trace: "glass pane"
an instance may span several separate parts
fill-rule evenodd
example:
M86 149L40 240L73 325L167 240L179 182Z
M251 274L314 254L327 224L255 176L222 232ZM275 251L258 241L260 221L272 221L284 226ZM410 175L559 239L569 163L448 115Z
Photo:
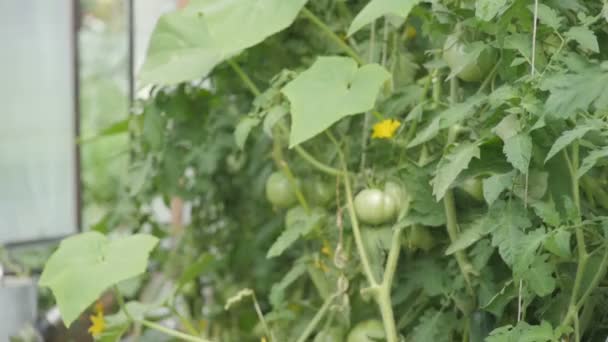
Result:
M0 244L56 237L72 233L76 230L76 212L77 208L75 174L72 40L72 0L1 0L0 5L0 40L3 44L0 53L0 101L2 107L0 117Z

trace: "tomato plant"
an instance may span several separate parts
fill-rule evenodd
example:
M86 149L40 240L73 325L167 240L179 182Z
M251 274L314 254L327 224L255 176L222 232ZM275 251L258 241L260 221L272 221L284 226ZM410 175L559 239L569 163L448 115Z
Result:
M106 290L138 274L142 293L151 293L163 278L170 295L152 300L125 294L116 286L115 298L128 300L107 325L125 335L131 323L190 341L294 341L325 340L339 331L349 341L547 341L603 341L608 333L606 274L608 263L608 212L607 167L608 53L600 43L607 39L606 6L600 2L572 0L541 3L480 0L459 1L305 0L191 0L188 6L159 18L140 76L141 85L150 85L148 95L137 102L129 125L132 136L131 180L122 204L105 219L118 232L130 231L135 235L113 241L92 232L67 239L49 261L40 282L54 291L67 324ZM159 326L151 313L159 307L168 308L176 330ZM161 223L151 205L157 200L172 208L171 223ZM84 254L91 270L70 262L84 240L92 248ZM191 219L185 222L181 215L187 203ZM87 276L105 281L85 283Z

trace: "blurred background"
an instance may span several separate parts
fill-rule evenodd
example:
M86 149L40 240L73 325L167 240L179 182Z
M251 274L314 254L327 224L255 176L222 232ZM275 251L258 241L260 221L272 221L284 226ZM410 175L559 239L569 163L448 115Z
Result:
M38 289L34 280L56 243L64 236L89 228L103 229L111 211L121 207L126 195L122 185L126 182L129 153L128 136L125 129L131 101L136 95L135 73L143 61L149 37L159 16L180 6L183 0L2 0L0 4L0 36L4 42L0 54L0 100L4 105L0 119L0 241L0 341L89 341L87 318L67 331L61 324L57 311L53 308L50 294Z

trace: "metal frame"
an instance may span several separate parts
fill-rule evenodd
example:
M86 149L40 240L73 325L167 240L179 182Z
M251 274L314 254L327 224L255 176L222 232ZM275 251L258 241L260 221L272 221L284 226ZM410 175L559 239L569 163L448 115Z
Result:
M73 76L73 121L74 147L73 151L75 159L75 178L74 176L75 188L76 209L75 215L76 233L82 232L82 192L81 169L81 162L80 145L76 143L80 133L80 78L79 43L78 34L81 22L80 4L80 0L72 0L72 32L71 36ZM32 245L39 245L57 243L68 236L60 236L56 237L27 240L4 244L7 249Z

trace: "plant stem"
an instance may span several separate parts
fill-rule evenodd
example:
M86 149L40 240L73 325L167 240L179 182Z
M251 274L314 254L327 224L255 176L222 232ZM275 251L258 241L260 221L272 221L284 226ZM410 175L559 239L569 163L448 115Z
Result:
M385 331L386 335L386 342L398 342L398 336L396 328L390 295L390 289L383 285L379 289L376 295L376 300L380 310Z
M445 215L446 215L446 226L451 242L454 242L458 237L458 225L453 193L452 190L448 190L445 194L443 199ZM474 294L469 275L471 269L470 264L467 259L466 255L462 250L454 253L457 262L466 284L467 290L473 298Z
M342 176L344 180L345 195L347 202L347 208L351 222L355 242L362 264L365 275L369 283L372 288L377 288L378 284L373 274L367 254L362 239L358 221L355 213L353 197L348 171L345 158L340 148L338 143L330 133L330 138L338 149L343 170Z
M608 248L604 246L605 250L604 255L601 262L597 272L586 290L579 300L576 306L578 310L584 305L586 300L595 289L606 274L606 269L608 265Z
M451 189L448 189L445 194L443 199L445 215L446 215L446 226L451 242L454 242L458 237L458 224L456 211L453 193ZM472 298L474 298L474 293L469 276L471 269L470 264L463 250L455 252L455 257L466 284L467 290ZM458 102L458 79L454 76L450 81L450 103L454 104ZM457 136L448 131L448 138L446 143L446 147L453 143L453 141Z
M233 59L229 59L227 62L237 74L241 79L244 83L245 85L256 97L261 95L261 91L259 89L251 79L243 70Z
M147 327L158 331L170 336L177 338L181 340L195 342L212 342L209 340L190 335L168 328L156 323L143 319L138 322Z
M361 65L365 64L364 60L347 44L334 32L322 21L313 13L306 8L303 8L301 13L314 24L323 31L323 33L335 43L348 55L357 61Z
M394 276L398 262L399 256L401 249L401 237L403 229L402 228L398 228L394 230L388 257L383 277L382 285L390 288L392 284Z
M308 338L312 333L315 328L321 320L335 299L337 295L333 295L328 297L322 306L317 312L313 318L306 327L305 329L299 337L296 342L304 342L308 340Z
M364 113L364 117L362 130L361 143L361 149L362 149L360 165L360 171L363 171L365 168L367 154L367 150L369 130L370 123L371 119L371 114L369 110L368 112ZM376 21L374 20L371 24L369 49L368 62L373 62L375 46L376 36Z

